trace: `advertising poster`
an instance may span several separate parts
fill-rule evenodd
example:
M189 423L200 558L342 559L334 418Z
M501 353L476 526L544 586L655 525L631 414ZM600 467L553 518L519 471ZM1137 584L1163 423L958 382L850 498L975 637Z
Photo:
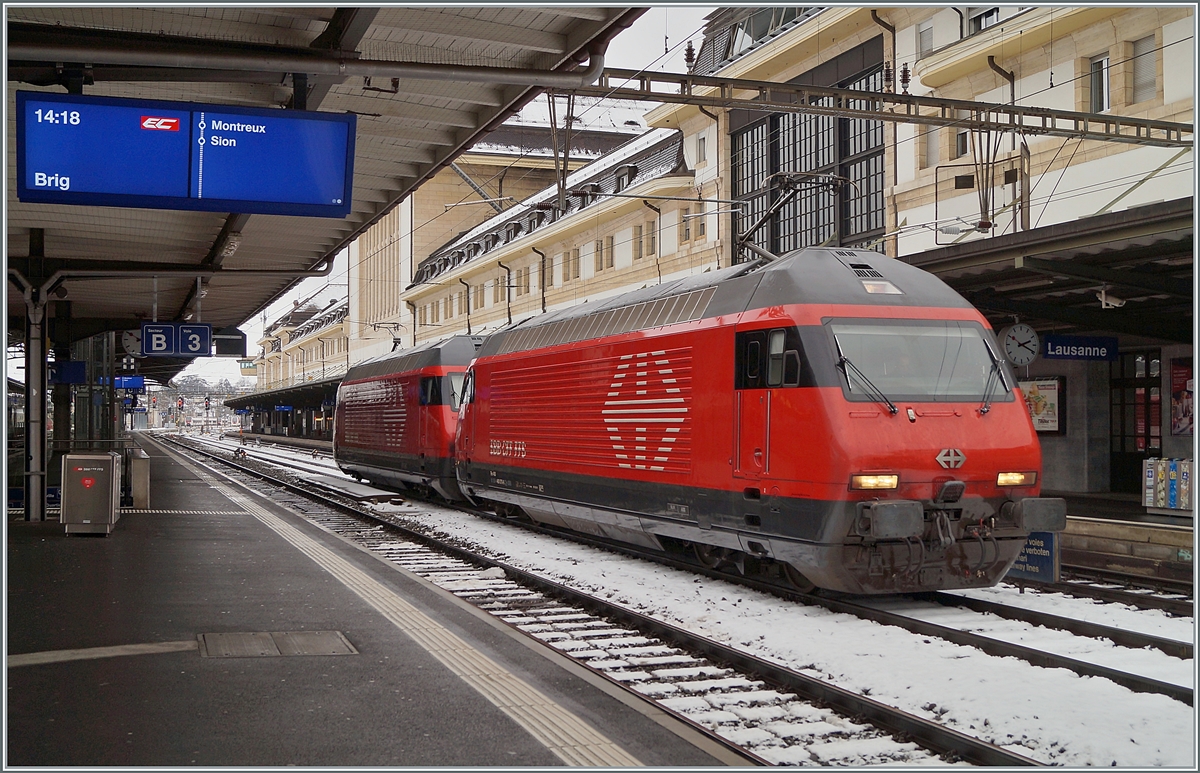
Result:
M1049 377L1032 380L1019 380L1018 385L1027 405L1036 431L1042 433L1061 433L1066 430L1062 415L1064 390L1064 377Z
M1194 423L1194 383L1192 358L1176 358L1171 360L1171 435L1192 436Z

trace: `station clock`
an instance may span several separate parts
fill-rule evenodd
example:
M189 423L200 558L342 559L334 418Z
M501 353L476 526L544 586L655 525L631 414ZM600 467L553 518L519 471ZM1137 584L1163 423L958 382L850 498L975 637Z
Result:
M1040 342L1037 332L1031 327L1022 323L1017 323L1001 330L999 335L1002 350L1006 359L1015 366L1028 366L1038 355Z

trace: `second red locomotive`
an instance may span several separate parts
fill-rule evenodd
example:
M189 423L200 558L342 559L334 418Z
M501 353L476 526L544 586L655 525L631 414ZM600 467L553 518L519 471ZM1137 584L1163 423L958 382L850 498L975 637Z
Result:
M453 445L465 369L482 342L480 337L456 336L448 339L361 362L349 369L338 390L334 426L334 459L342 470L377 484L399 488L432 489L448 500L462 500L453 469Z

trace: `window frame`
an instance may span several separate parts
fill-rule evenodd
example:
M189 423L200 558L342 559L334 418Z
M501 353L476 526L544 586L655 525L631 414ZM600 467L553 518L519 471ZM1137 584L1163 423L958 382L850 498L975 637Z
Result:
M1088 82L1089 88L1089 98L1088 111L1092 113L1103 113L1111 109L1111 63L1110 54L1106 52L1089 58ZM1097 92L1099 91L1099 102Z
M916 42L917 58L923 57L932 51L934 47L933 38L933 19L928 19L917 24L916 31ZM927 32L928 37L929 47L924 47L922 39Z
M969 28L969 34L974 35L1000 23L1000 7L996 6L984 8L975 13L969 14L968 20Z
M1157 43L1155 33L1151 34L1130 42L1131 57L1130 66L1130 97L1131 105L1152 100L1158 96L1157 73ZM1147 67L1149 71L1149 80L1143 83L1138 80L1137 75ZM1147 42L1149 40L1149 50L1138 53L1138 46ZM1148 89L1148 93L1144 92L1139 93L1139 86L1144 89Z

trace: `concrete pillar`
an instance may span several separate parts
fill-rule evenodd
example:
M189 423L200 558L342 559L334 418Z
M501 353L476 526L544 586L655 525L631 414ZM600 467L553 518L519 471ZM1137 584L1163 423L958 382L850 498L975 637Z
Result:
M51 457L48 469L49 483L55 483L61 474L61 458L70 451L72 433L71 422L71 388L69 384L61 383L53 385L52 399L54 426ZM56 301L54 305L54 318L52 342L56 363L62 363L71 360L71 344L69 332L69 325L72 304L68 301Z

